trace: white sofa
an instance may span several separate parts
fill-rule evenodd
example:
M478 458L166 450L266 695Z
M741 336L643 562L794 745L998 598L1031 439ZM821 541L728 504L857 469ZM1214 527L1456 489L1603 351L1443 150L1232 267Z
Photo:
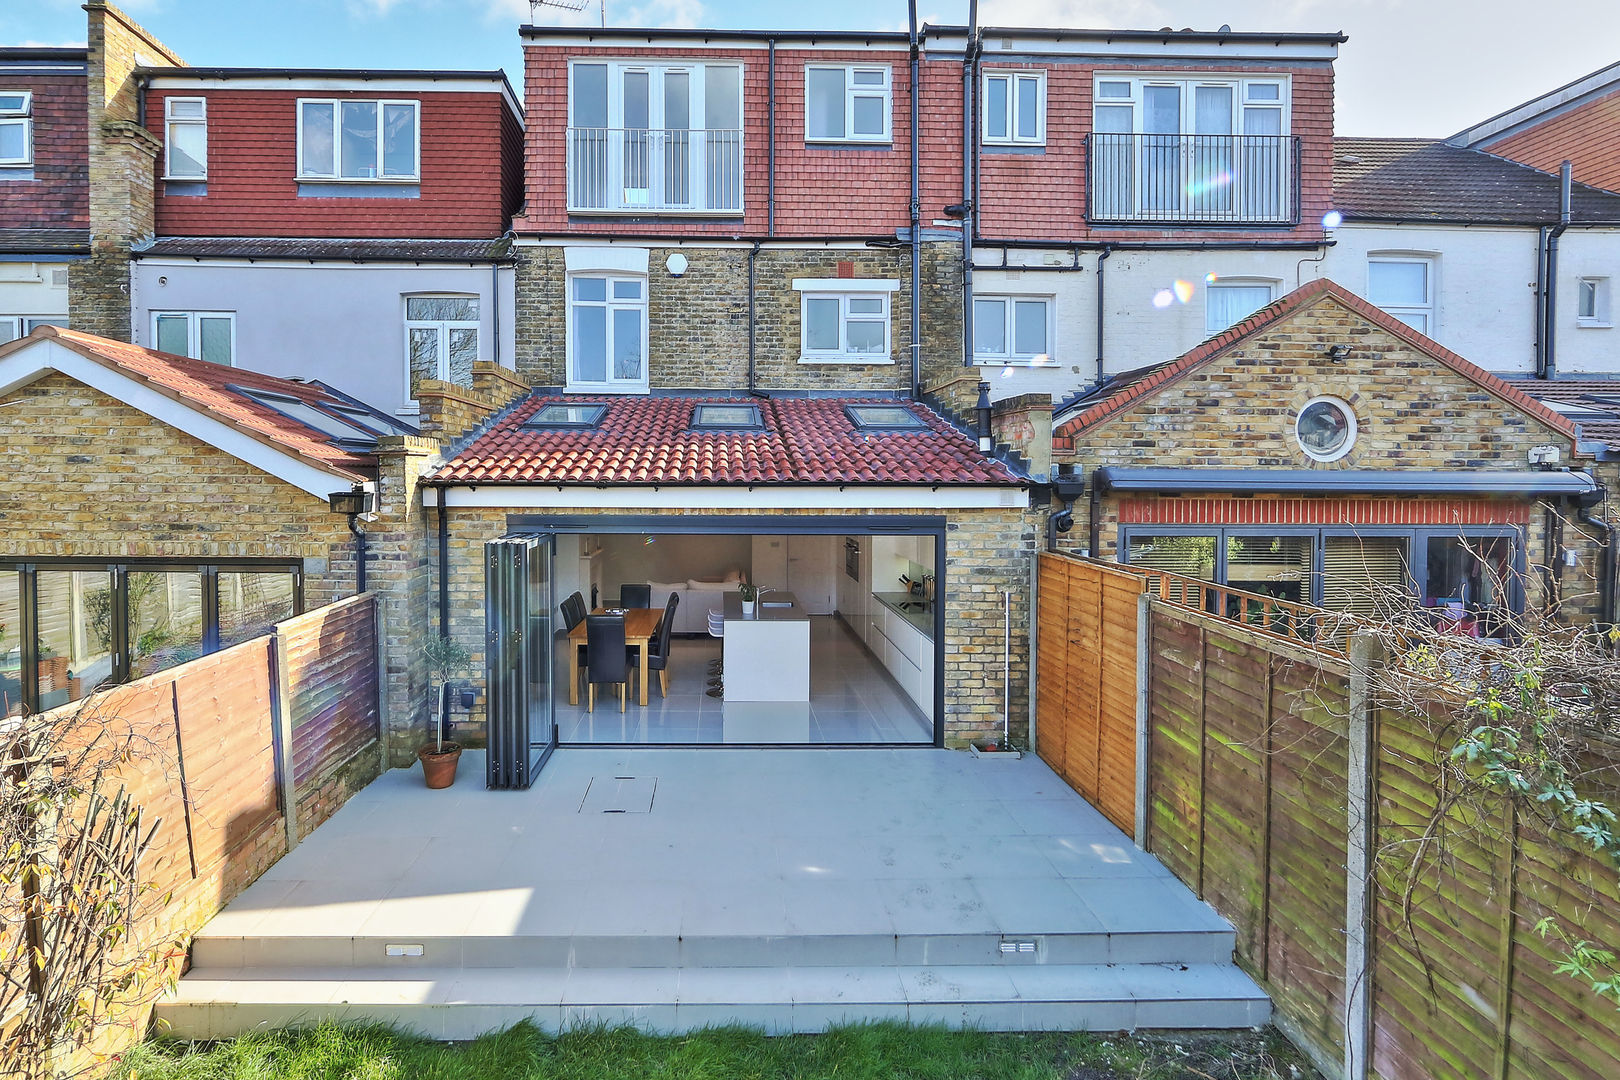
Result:
M693 580L665 583L651 582L651 602L654 607L665 607L671 593L678 593L680 597L672 632L676 634L708 634L708 610L721 608L724 592L736 590L738 581L734 579L723 581Z

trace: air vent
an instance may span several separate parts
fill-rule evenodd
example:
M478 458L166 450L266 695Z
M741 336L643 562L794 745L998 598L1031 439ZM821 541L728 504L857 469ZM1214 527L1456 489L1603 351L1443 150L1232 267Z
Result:
M69 285L69 271L65 269L53 269L51 272L51 285L65 287Z
M1037 942L1032 939L1004 939L999 944L999 951L1004 955L1034 955L1037 951Z

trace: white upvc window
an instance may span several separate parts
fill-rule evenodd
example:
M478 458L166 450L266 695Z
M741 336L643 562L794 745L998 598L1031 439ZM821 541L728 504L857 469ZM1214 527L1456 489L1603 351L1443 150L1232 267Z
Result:
M567 389L571 392L620 393L645 393L649 390L648 351L648 281L645 276L581 271L568 276L567 335Z
M152 313L152 330L154 346L158 351L229 366L234 365L235 314L231 312L157 311Z
M1369 255L1367 298L1376 306L1430 337L1435 336L1435 259L1429 256L1405 254Z
M1206 284L1206 331L1212 335L1223 331L1269 304L1276 298L1276 283L1269 281L1241 280L1220 280Z
M890 68L886 66L853 65L843 66L811 64L806 67L805 114L806 142L889 142L891 138L892 89Z
M987 71L984 76L981 126L983 143L990 145L1045 145L1045 73L1037 71Z
M298 161L296 178L302 181L379 182L414 182L420 179L419 101L406 100L299 99L297 123Z
M407 378L412 395L422 379L433 379L469 387L472 382L472 365L479 357L480 300L472 296L430 295L405 297L405 318Z
M27 335L40 326L49 325L67 329L68 321L66 316L46 316L0 315L0 345Z
M170 97L165 100L165 152L164 179L186 181L207 179L207 140L206 99L195 97Z
M32 125L32 91L0 91L0 166L25 166L32 163L33 130Z
M892 362L890 332L890 297L899 288L897 279L794 279L793 288L801 293L801 363L883 364Z
M1576 320L1578 326L1593 328L1606 328L1612 326L1609 303L1609 279L1605 277L1581 277L1576 280Z
M1003 296L975 294L973 301L974 360L990 363L1044 363L1049 362L1052 349L1054 303L1052 297L1032 296Z

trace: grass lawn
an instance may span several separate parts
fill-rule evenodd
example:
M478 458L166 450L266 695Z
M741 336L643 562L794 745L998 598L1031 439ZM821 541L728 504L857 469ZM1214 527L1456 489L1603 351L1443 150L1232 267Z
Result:
M208 1045L156 1039L125 1055L114 1076L118 1080L499 1080L526 1078L553 1080L895 1080L1311 1080L1316 1074L1277 1033L1174 1033L1110 1037L1068 1033L1000 1034L886 1024L846 1026L821 1035L768 1038L752 1030L729 1028L671 1037L649 1036L629 1028L580 1030L554 1037L522 1024L467 1044L436 1043L381 1028L320 1027L299 1032L271 1032Z

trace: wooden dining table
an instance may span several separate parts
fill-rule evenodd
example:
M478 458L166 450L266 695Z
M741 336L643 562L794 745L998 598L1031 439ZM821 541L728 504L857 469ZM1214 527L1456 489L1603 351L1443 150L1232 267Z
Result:
M664 608L630 608L625 611L625 640L628 647L638 647L639 705L649 705L648 668L649 643L656 634L658 624L664 613ZM581 620L569 634L570 646L570 705L578 705L579 648L587 643L587 621ZM600 615L610 614L605 608L598 608L591 614Z

